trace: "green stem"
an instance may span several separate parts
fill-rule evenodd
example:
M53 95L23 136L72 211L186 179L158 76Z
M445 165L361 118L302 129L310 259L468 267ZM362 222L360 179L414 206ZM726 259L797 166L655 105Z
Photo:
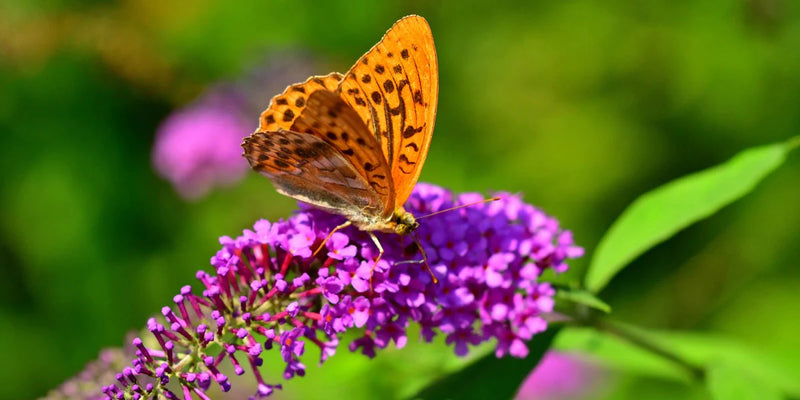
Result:
M668 360L684 369L694 378L702 381L705 377L705 370L702 368L686 360L677 354L664 347L642 334L626 327L600 318L596 318L589 324L597 329L611 334L629 342L630 343Z

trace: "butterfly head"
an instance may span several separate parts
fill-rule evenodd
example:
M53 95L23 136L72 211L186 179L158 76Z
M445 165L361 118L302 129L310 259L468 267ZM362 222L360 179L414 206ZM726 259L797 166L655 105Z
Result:
M419 227L419 223L417 222L415 217L410 213L401 208L395 211L393 219L395 223L394 232L400 235L405 235L410 233L414 231Z

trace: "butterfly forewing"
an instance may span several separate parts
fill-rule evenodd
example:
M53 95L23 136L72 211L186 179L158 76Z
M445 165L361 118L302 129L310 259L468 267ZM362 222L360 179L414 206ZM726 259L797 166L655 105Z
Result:
M321 89L330 90L335 90L343 76L336 72L323 76L316 76L310 78L304 82L291 85L282 93L272 98L269 107L261 114L260 121L260 125L258 131L266 132L271 131L276 131L280 129L289 130L296 118L300 115L307 105L307 99L313 92Z
M335 148L344 159L351 165L353 169L367 181L369 185L381 198L384 207L380 215L385 218L390 217L394 210L394 187L387 163L378 144L358 114L336 93L326 90L318 90L309 96L305 108L301 114L295 121L292 127L293 131L311 134L325 141Z
M343 99L358 113L374 135L387 160L395 190L396 207L400 207L409 196L419 176L429 148L434 125L438 96L438 67L432 35L427 22L420 16L409 16L398 21L375 46L356 63L340 82L338 90Z
M276 131L256 132L243 141L244 154L253 169L270 178L276 189L283 194L311 204L328 211L346 216L351 219L359 220L360 216L379 215L383 208L383 199L340 153L340 151L320 138L306 133L281 130Z

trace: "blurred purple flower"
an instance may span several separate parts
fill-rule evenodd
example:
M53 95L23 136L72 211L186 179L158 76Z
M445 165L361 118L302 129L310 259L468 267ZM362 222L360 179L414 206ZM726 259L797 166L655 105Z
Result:
M257 127L257 117L268 104L272 94L281 92L287 85L307 78L312 67L309 58L295 52L281 52L272 55L270 62L253 69L237 82L218 83L194 102L170 114L157 129L152 155L153 164L158 173L172 184L181 196L188 199L194 199L202 197L215 187L233 184L242 178L249 169L247 162L241 156L240 141Z
M102 350L96 360L92 361L78 374L47 394L42 400L100 400L108 398L102 392L102 387L115 383L120 373L135 357L135 348L131 345L121 348L110 348Z
M537 366L522 384L514 400L561 400L589 398L591 392L597 394L602 378L602 370L576 356L554 351L548 351Z
M247 163L242 160L238 144L244 136L254 129L254 124L242 116L235 97L228 100L218 97L211 99L203 99L170 115L159 127L153 152L153 163L161 176L172 182L178 192L185 198L198 198L203 196L214 186L236 183L248 170Z
M370 357L393 342L398 349L404 347L408 339L407 329L413 321L422 327L422 337L430 342L437 333L445 334L459 356L468 353L469 347L496 338L496 356L526 357L528 350L525 342L548 326L541 315L552 310L553 288L536 280L547 269L564 268L566 258L580 255L582 250L572 244L571 235L560 229L557 221L513 195L500 193L501 201L468 207L426 219L417 233L429 257L430 266L441 282L434 285L411 238L379 234L386 252L379 264L373 266L377 252L367 234L356 229L343 230L328 247L329 252L312 253L333 228L343 222L341 217L306 207L288 220L271 223L263 220L237 238L221 237L222 248L211 260L215 273L197 272L203 288L198 294L186 285L174 299L175 306L162 308L163 318L148 320L149 335L133 340L137 357L119 376L116 383L103 388L108 398L136 397L203 398L212 386L227 392L232 386L220 368L231 363L236 374L251 373L259 386L254 398L266 397L281 385L268 383L259 374L263 351L278 347L285 364L284 379L305 375L305 365L299 361L309 344L321 348L321 363L333 355L344 331L361 328L361 335L348 346L352 352L358 350ZM464 194L455 199L446 189L426 184L418 184L405 209L420 215L480 199L478 194ZM520 252L521 242L534 250L525 255ZM443 238L436 236L443 231L449 234Z

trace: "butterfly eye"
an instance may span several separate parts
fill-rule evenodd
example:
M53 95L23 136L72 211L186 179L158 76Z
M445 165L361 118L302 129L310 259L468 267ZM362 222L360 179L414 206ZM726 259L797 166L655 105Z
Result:
M396 234L404 235L412 232L416 230L419 226L419 224L416 220L412 214L405 212L401 214L396 214L396 218L397 224L394 229Z

